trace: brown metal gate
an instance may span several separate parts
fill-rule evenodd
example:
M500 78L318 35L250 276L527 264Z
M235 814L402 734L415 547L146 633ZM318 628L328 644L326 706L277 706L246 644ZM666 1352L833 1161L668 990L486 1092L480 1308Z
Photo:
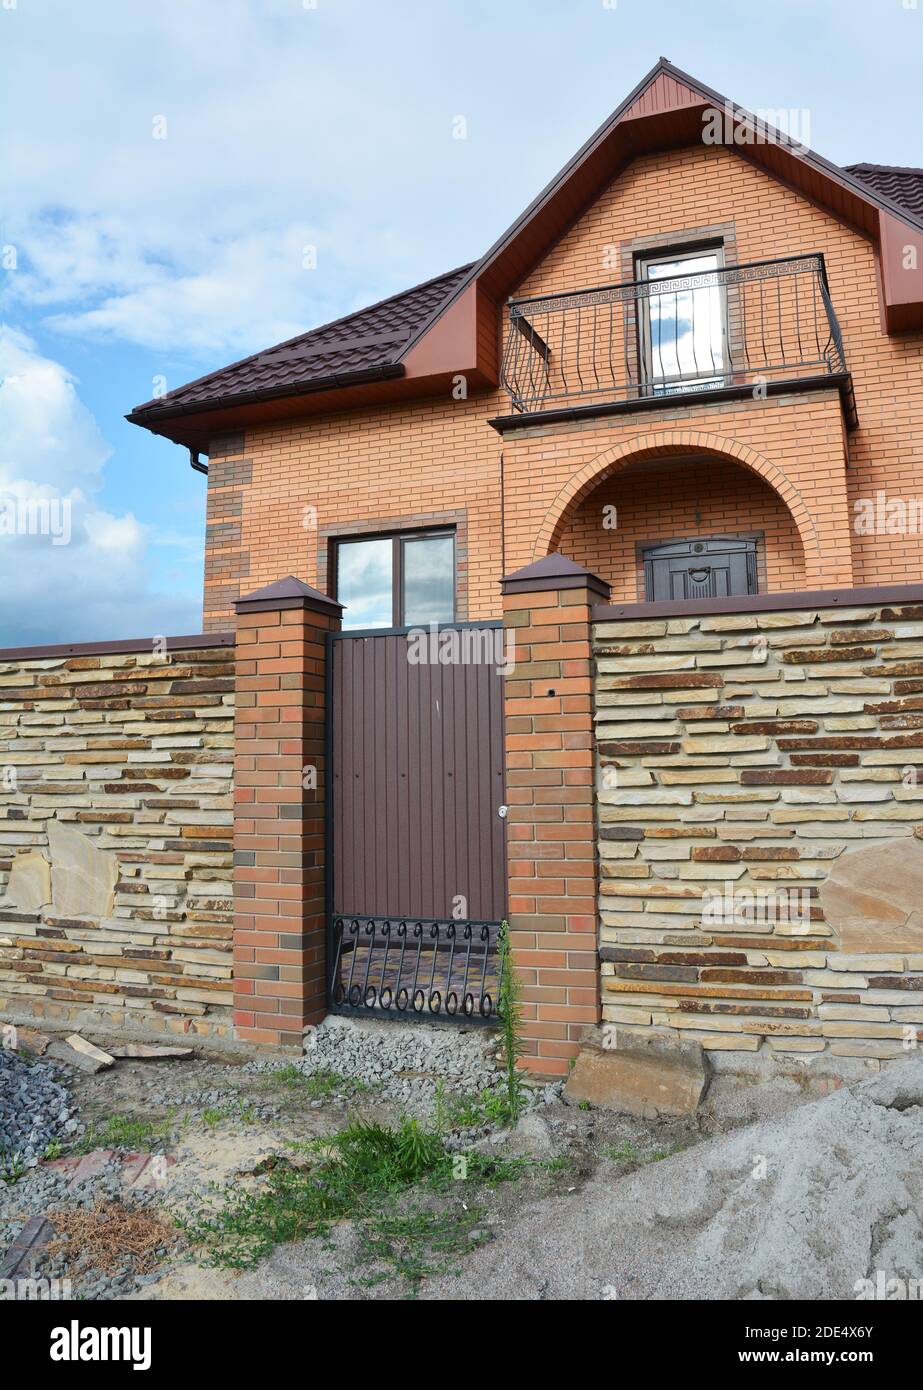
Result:
M490 1018L496 1011L497 982L496 947L498 927L506 912L506 853L503 762L502 681L498 661L502 630L498 624L461 624L430 631L422 653L406 630L331 634L329 659L328 864L332 864L329 912L330 1006L341 1011Z

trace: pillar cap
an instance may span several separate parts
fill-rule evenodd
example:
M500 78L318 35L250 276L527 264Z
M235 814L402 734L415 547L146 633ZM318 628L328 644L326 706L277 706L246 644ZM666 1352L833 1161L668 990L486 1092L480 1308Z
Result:
M610 592L610 585L584 567L557 552L553 552L501 579L501 591L506 594L585 588L608 599Z
M343 605L294 577L288 576L239 598L235 602L235 608L238 614L243 613L299 608L339 615L342 611Z

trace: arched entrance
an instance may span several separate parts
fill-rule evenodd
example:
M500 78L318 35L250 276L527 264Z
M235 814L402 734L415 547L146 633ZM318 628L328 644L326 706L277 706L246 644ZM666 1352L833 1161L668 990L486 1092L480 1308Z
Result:
M560 490L539 531L534 557L558 550L612 584L613 601L722 596L726 593L788 591L808 587L820 561L820 547L814 524L798 492L777 466L747 447L714 435L678 434L668 443L643 437L613 448L586 465Z

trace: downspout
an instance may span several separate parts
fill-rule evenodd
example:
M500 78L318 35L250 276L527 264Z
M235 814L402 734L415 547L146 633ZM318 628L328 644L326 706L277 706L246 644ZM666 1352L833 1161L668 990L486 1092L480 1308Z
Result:
M501 579L506 575L505 548L505 489L504 456L503 450L501 447L499 459L500 516L501 535L500 540L500 555Z
M188 451L189 453L189 460L191 468L207 476L209 471L208 465L201 462L198 451L190 447Z

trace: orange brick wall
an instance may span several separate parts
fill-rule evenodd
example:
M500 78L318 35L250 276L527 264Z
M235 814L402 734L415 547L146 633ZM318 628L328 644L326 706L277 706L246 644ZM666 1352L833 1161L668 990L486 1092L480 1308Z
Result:
M590 606L602 596L583 587L533 591L507 585L503 600L504 623L515 639L516 669L505 681L504 701L508 822L509 913L510 939L522 1001L523 1067L534 1074L565 1075L586 1027L600 1022L596 947L598 874L595 851L592 648Z
M206 569L206 622L211 628L226 623L234 596L290 572L325 590L328 575L318 572L319 533L305 525L305 506L316 508L317 525L325 531L357 522L410 526L451 509L467 512L468 616L499 615L498 579L582 528L569 517L585 500L566 495L570 479L633 466L633 450L663 447L747 460L783 497L798 522L805 554L804 580L797 579L797 548L782 538L777 505L767 502L757 527L758 491L735 485L750 525L767 531L766 578L771 589L802 581L822 587L916 580L923 574L923 537L856 536L851 529L852 503L881 489L906 497L923 493L923 333L888 338L881 328L874 248L866 240L729 149L700 147L643 157L623 172L519 288L525 294L611 283L628 241L732 223L740 262L823 251L856 391L860 428L846 440L835 392L674 409L499 435L486 422L510 409L501 390L458 401L447 399L311 419L248 431L242 456L249 468L227 472L213 453ZM685 485L658 499L655 521L664 534L685 534L693 501ZM627 535L611 547L605 572L626 597L631 586L620 557L635 544ZM716 515L703 495L700 534L709 534ZM610 533L596 541L599 566L608 559L601 547Z
M804 557L801 539L790 512L772 488L744 469L718 460L631 469L602 483L581 503L560 538L559 551L611 584L613 602L634 601L643 591L643 566L639 549L648 542L667 541L704 533L715 535L760 533L759 556L766 573L760 572L760 584L772 590L791 590L804 587ZM604 525L606 507L614 509L615 528Z
M237 623L234 800L234 1020L236 1037L251 1042L301 1051L305 1026L318 1024L326 1014L325 965L325 640L328 632L340 626L338 614L282 600L276 612L261 603L242 604ZM317 769L316 786L306 791L303 778L306 768Z

